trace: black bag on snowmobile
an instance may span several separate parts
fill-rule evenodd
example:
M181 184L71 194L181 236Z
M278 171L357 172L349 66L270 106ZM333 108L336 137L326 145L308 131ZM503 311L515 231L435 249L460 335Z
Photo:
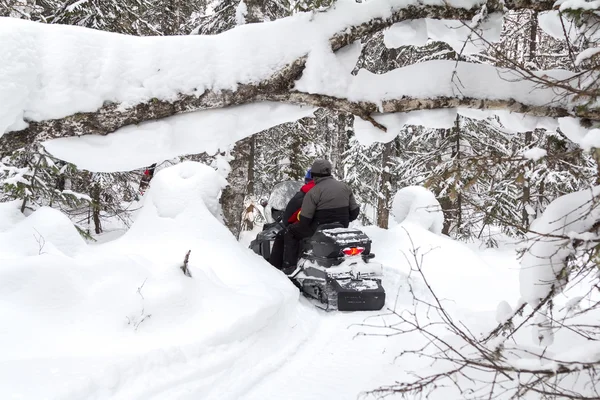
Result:
M262 231L257 235L256 239L251 242L249 247L257 254L261 255L265 260L269 260L276 234L284 227L281 221L284 211L288 203L291 199L302 187L303 183L298 181L284 181L275 185L268 200L265 205L265 217L267 222L264 226Z
M279 231L284 227L278 220L277 222L265 224L262 231L258 233L257 238L250 243L250 248L257 254L261 255L265 260L269 261L273 244L275 237Z

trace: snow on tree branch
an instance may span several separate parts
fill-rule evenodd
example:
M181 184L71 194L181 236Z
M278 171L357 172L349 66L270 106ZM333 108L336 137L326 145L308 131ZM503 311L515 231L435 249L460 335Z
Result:
M4 104L0 118L0 132L19 131L0 138L0 153L4 153L28 143L84 134L106 135L124 126L163 118L181 113L270 100L315 106L327 103L372 121L373 105L389 99L387 109L393 112L440 107L505 107L536 115L562 116L569 115L597 119L595 110L580 109L576 112L565 105L543 108L514 97L495 97L495 93L479 93L470 100L468 95L457 93L429 93L426 97L403 95L399 97L384 99L339 96L332 102L331 93L313 93L307 96L294 90L294 84L305 72L307 60L316 56L316 49L324 49L327 41L334 52L365 36L382 30L400 21L425 18L467 20L512 8L552 9L551 2L523 1L498 2L462 1L443 2L433 1L425 5L403 0L377 0L361 4L342 0L326 11L300 14L293 17L267 23L247 25L213 36L163 37L132 37L68 26L45 25L4 18L0 19L0 51L9 57L0 67L0 103Z

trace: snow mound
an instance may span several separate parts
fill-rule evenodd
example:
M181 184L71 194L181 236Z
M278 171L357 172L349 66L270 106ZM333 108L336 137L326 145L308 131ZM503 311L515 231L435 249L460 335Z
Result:
M519 298L518 277L518 266L513 253L490 249L483 252L471 250L468 246L444 236L434 234L417 224L406 221L387 230L371 226L361 228L372 240L372 252L376 254L375 261L380 262L385 266L384 277L392 275L388 268L396 269L419 282L423 279L416 270L418 262L426 279L438 298L442 300L446 306L479 311L490 311L485 314L492 325L495 321L494 313L499 302L506 300L515 304ZM388 295L391 299L398 294L388 291ZM413 256L412 252L416 252L416 260Z
M394 197L392 208L392 212L396 221L401 224L404 221L413 223L436 234L441 234L444 222L444 217L441 207L434 194L424 187L416 186L409 186L399 190Z
M498 304L496 312L496 319L497 323L502 324L506 322L511 318L513 314L513 310L509 303L503 300Z
M525 246L528 250L524 255L521 261L520 280L521 293L524 300L534 307L549 294L553 285L559 292L566 282L559 277L564 265L565 260L573 251L571 240L585 234L600 217L600 209L597 203L597 197L600 193L600 185L590 189L573 193L560 197L549 204L543 214L532 222Z
M0 213L3 225L8 225L12 221L17 223L0 233L0 260L14 259L18 257L46 254L55 254L73 256L85 247L85 243L70 220L59 211L48 207L42 207L26 218L19 218L15 213L17 202L10 202L0 207Z
M216 171L200 163L187 162L160 171L155 175L144 204L130 230L114 242L90 246L85 244L66 217L55 210L42 208L0 234L0 328L0 345L0 375L19 378L0 381L0 392L16 398L145 398L146 391L181 377L189 365L204 365L207 384L236 363L210 364L215 354L239 360L249 357L254 360L270 346L285 346L277 341L293 336L297 340L304 340L302 331L289 331L299 317L298 292L285 276L238 243L220 220L219 194L227 182ZM218 385L208 384L198 392L198 398L205 398L238 385L225 379ZM45 251L40 254L32 232L35 227L46 239ZM190 250L189 267L192 277L185 276L180 269L186 253ZM3 214L11 213L10 206L0 208ZM177 377L167 371L179 371Z
M15 224L26 217L20 212L20 208L22 201L18 200L6 202L0 202L0 232L6 231L13 227Z

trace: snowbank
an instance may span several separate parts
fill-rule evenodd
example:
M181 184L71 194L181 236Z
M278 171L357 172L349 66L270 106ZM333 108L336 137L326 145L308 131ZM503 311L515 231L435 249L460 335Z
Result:
M374 227L361 227L373 241L372 250L376 255L375 259L387 267L410 275L412 279L420 280L419 274L410 270L416 268L416 263L411 253L413 249L417 251L417 257L426 278L438 297L450 308L456 307L474 311L490 311L485 314L493 325L495 311L499 302L505 300L515 304L519 297L518 282L518 265L513 252L505 252L494 249L489 249L482 253L471 250L467 245L433 233L416 224L406 221L387 230ZM389 298L393 299L396 294L388 291ZM385 276L391 273L384 270Z
M157 172L143 207L130 230L116 241L87 247L66 217L52 209L41 209L0 234L0 376L15 379L0 379L0 392L9 397L42 398L136 398L167 380L176 378L165 371L176 371L184 376L191 363L211 366L204 373L207 380L235 367L234 363L214 364L215 354L243 361L246 355L265 350L271 345L284 347L287 334L293 343L304 338L302 328L295 333L289 331L298 318L306 318L298 308L298 292L288 279L250 251L240 246L220 221L218 194L226 182L217 172L199 163L186 162ZM198 391L201 399L225 389L217 385L207 385ZM185 277L180 268L187 250L191 250L189 266L193 278ZM40 255L33 234L37 231L46 239L44 250ZM3 205L1 212L10 215L14 211ZM237 384L221 380L232 389Z
M47 207L43 207L37 210L25 219L20 213L18 202L10 202L5 204L0 204L0 220L5 227L12 222L16 222L12 227L3 229L0 225L0 260L6 260L18 258L25 256L32 256L44 254L51 254L73 256L85 247L85 243L69 219L58 210Z
M440 204L433 193L424 187L416 186L408 186L399 190L394 197L392 208L392 212L397 223L401 223L405 221L416 224L424 229L436 234L441 234L444 222L444 216Z
M323 313L301 299L288 279L250 251L237 243L221 222L217 196L226 181L209 167L188 162L157 172L131 230L113 242L67 249L41 219L17 215L18 203L0 204L0 217L9 216L0 235L33 226L48 237L48 243L61 250L40 255L15 244L17 236L1 236L2 245L15 248L0 254L0 393L9 398L112 399L146 399L197 398L213 400L283 398L293 390L298 397L324 396L350 399L360 391L398 379L398 374L418 364L396 364L394 356L411 346L420 346L422 339L412 336L409 341L355 336L364 320L380 313ZM464 245L405 221L389 230L372 227L362 228L373 240L373 250L385 269L383 282L388 294L386 307L412 308L412 294L408 289L408 280L420 298L427 298L426 287L412 268L416 266L409 252L416 248L426 279L454 316L478 333L494 325L494 307L501 299L514 303L519 298L514 254L491 249L479 254ZM187 278L179 269L185 253L191 249L190 268L193 278ZM317 375L298 377L297 373L308 368ZM370 374L355 365L363 365L367 356ZM63 217L56 217L47 221L56 226ZM324 361L315 367L315 356ZM345 383L331 386L332 381Z
M564 279L559 278L560 273L564 266L565 259L574 251L570 240L589 235L588 231L600 218L600 209L597 203L597 197L600 193L600 185L596 187L560 197L549 204L543 214L531 224L525 245L528 250L524 255L521 261L520 280L521 293L524 300L531 305L535 306L550 293L552 286L556 287L558 294L566 283Z
M6 231L10 229L18 222L25 218L23 214L20 211L21 204L22 202L18 200L8 202L0 203L0 233Z

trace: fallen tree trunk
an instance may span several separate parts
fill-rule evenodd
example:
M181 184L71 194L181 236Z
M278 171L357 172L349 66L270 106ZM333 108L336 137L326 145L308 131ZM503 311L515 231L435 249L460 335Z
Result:
M372 122L381 129L386 129L372 119L371 114L378 112L401 112L427 109L464 107L482 109L506 109L536 116L560 117L570 115L599 121L598 110L580 110L576 112L565 108L548 106L533 106L510 99L489 100L469 98L449 98L445 97L428 99L404 98L383 101L381 109L375 103L355 102L326 95L297 92L293 90L295 81L301 77L306 65L307 55L296 60L259 83L239 84L236 90L207 90L201 94L180 94L176 100L169 101L157 99L126 107L113 103L106 103L95 112L83 112L57 119L41 121L29 121L29 126L23 130L6 134L0 137L0 154L7 154L28 144L57 138L84 135L107 135L125 126L160 119L182 113L264 101L275 101L329 108L353 114ZM514 0L505 2L489 1L478 7L467 9L448 6L412 5L395 9L388 18L377 18L347 28L329 38L332 50L336 51L362 38L387 28L397 22L425 18L463 20L470 20L480 13L502 12L506 9L524 9L547 10L552 8L553 3L549 1ZM315 13L315 17L326 17L327 10Z

